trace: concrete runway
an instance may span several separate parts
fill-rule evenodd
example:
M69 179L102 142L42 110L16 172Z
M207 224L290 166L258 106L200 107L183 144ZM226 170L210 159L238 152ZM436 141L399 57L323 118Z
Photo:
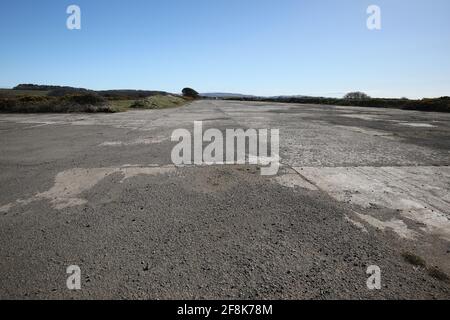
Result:
M0 299L7 299L398 299L450 299L450 285L442 273L450 274L450 114L366 108L222 101L199 101L178 109L105 114L0 114ZM202 120L204 127L224 130L228 128L280 129L280 154L282 166L276 177L261 177L257 166L232 165L173 167L170 155L175 143L169 140L174 129L192 129L194 120ZM78 264L82 274L82 290L68 291L66 267ZM380 290L368 290L366 269L371 265L380 266L382 286ZM404 259L405 252L421 257L427 266L414 265Z

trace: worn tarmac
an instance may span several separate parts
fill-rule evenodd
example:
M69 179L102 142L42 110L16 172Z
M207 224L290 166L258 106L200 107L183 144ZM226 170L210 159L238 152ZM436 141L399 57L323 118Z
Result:
M450 114L366 108L222 101L197 101L183 108L110 114L0 114L0 299L450 299L450 284L444 275L450 275ZM277 176L260 176L260 167L251 165L173 166L170 153L176 143L170 141L172 131L181 128L192 130L195 120L202 121L205 128L230 129L279 129L281 168ZM66 267L77 264L82 272L81 291L68 291ZM382 289L368 290L366 269L372 265L380 266ZM417 263L404 256L416 257Z

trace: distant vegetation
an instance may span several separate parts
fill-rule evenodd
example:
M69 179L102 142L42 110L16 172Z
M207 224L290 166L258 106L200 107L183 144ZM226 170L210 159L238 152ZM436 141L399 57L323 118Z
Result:
M148 109L159 109L180 106L188 102L187 99L161 91L129 90L109 90L97 91L80 88L61 86L40 85L28 84L21 84L12 89L0 89L0 112L22 112L27 113L50 112L120 112L125 111L132 107L140 107Z
M191 88L184 88L182 91L182 93L184 97L193 98L195 99L199 97L199 93L193 89Z
M13 88L12 90L39 91L49 91L59 89L78 90L85 90L87 89L69 87L65 86L44 85L28 84L19 84L19 85Z
M359 92L351 92L346 94L343 98L345 100L366 100L371 99L371 97L365 93L361 92L357 91Z
M151 96L159 95L166 96L164 95L169 95L169 93L162 91L156 91L136 90L106 90L102 91L96 91L96 93L110 100L123 100L140 99L145 98Z
M159 91L133 90L126 89L124 90L104 90L96 91L83 88L78 88L66 86L43 85L27 84L21 84L11 89L15 92L27 92L28 94L32 94L38 92L44 93L49 96L54 96L59 97L67 95L80 94L86 94L90 93L99 95L108 99L120 100L133 99L139 99L155 95L167 95L167 92ZM7 91L12 91L10 90L4 90Z
M450 97L444 97L431 99L411 100L405 98L399 99L371 98L367 95L358 93L352 93L341 99L337 98L313 97L253 97L235 98L237 97L226 98L226 100L249 101L274 102L289 103L312 104L327 105L350 106L382 108L394 108L408 110L410 110L444 112L450 112Z
M39 96L20 96L0 99L0 112L22 112L27 113L50 112L115 112L107 100L100 96L88 93L90 94L76 95L69 95L61 97Z
M43 91L23 90L18 90L4 89L0 89L0 98L4 98L22 96L46 96L48 93L48 91Z

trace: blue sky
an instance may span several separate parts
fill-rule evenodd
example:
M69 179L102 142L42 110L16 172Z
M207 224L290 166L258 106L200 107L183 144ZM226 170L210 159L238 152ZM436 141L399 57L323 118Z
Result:
M379 97L430 97L450 95L450 0L177 0L39 0L1 1L0 8L0 87L12 87L19 83L55 84L100 89L128 88L155 89L177 92L188 85L202 92L235 92L262 95L297 94L331 96L340 96L347 91L360 90ZM367 7L372 4L378 5L382 11L382 30L372 32L366 28ZM67 30L66 25L66 8L73 3L80 6L82 15L81 30Z

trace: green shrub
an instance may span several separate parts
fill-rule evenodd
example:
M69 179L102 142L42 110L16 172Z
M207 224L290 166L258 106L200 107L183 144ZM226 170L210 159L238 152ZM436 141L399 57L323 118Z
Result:
M199 94L198 92L191 88L184 88L182 91L183 96L191 98L198 98Z
M370 99L370 96L365 93L361 92L357 91L359 92L351 92L346 94L343 99L348 100L366 100Z
M113 112L117 110L112 107L108 101L98 95L92 94L86 94L82 95L73 95L61 97L31 96L27 96L12 98L6 98L0 99L0 112L11 112L34 113L53 112L57 113L76 112Z
M96 94L88 93L90 94L73 95L65 96L64 99L69 102L81 105L92 105L94 106L103 105L107 103L106 99Z
M392 108L410 110L442 112L450 112L450 97L444 97L433 99L412 100L402 99L394 99L372 98L363 100L353 99L326 98L322 97L275 97L271 98L253 97L238 98L232 97L234 98L226 98L226 100L243 101L277 102L282 103L314 104L325 105L350 106L361 107L386 108Z

